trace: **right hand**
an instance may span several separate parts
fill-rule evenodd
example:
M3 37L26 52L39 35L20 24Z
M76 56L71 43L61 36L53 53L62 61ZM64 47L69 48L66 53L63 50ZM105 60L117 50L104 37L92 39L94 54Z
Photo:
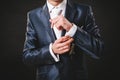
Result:
M72 38L69 36L64 36L60 38L55 41L52 46L52 49L55 54L64 54L64 53L69 51L71 46L72 41L73 43L73 38Z

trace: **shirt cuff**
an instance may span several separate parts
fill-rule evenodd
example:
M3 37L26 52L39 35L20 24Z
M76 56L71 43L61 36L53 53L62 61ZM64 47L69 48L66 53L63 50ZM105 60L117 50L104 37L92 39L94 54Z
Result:
M56 55L53 53L52 48L52 42L49 46L49 50L51 55L57 63L59 60L59 55L58 54Z
M64 35L70 35L68 36L73 37L76 31L77 31L77 27L74 23L73 25L69 31L65 33L67 34Z

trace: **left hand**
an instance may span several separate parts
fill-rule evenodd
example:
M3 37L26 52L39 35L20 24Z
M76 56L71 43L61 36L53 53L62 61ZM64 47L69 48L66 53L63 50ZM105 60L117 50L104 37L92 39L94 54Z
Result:
M74 39L69 36L64 36L56 40L55 41L52 45L52 51L56 54L63 54L69 51L70 51L71 47L71 43L72 43Z
M67 31L69 31L72 26L72 22L71 24L63 15L60 15L55 18L51 19L50 18L51 25L52 27L56 26L55 27L60 30L65 29Z

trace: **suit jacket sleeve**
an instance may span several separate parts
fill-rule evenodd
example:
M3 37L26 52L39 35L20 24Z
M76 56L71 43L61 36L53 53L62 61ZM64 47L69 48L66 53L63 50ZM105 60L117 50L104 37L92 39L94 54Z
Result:
M88 7L87 8L87 15L85 21L85 23L82 27L84 28L77 27L77 30L74 36L75 41L75 45L79 47L84 53L90 56L95 59L99 59L102 53L103 49L103 43L102 39L100 35L99 28L95 23L95 19L94 19L92 10L90 6Z
M49 51L49 45L48 45L41 47L38 45L36 34L34 27L34 25L33 25L31 20L31 16L32 15L28 14L27 21L27 26L26 39L24 44L23 55L23 59L24 63L31 65L36 64L34 65L39 65L50 64L55 63L55 61L51 55Z

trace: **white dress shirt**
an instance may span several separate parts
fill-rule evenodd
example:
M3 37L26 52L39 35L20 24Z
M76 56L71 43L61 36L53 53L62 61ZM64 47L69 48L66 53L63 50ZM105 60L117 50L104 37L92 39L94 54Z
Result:
M65 15L66 8L67 0L63 0L59 5L55 6L54 6L51 4L50 4L48 0L47 0L47 4L50 15L51 20L52 19L58 16L60 11L62 10L62 13L61 13L64 17ZM77 29L77 27L74 23L72 27L67 33L66 31L65 35L69 35L69 36L73 37ZM50 53L56 62L57 62L61 59L59 59L59 55L55 55L52 50L52 42L49 47L49 49ZM57 39L59 39L61 37L62 31L63 30L59 30L55 27L53 27L53 29L55 33Z

